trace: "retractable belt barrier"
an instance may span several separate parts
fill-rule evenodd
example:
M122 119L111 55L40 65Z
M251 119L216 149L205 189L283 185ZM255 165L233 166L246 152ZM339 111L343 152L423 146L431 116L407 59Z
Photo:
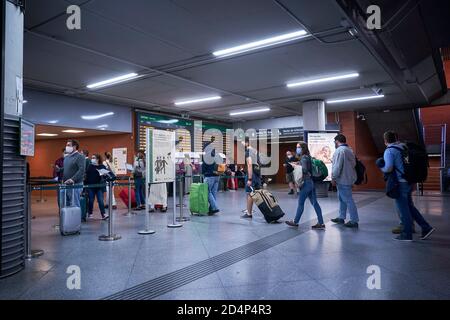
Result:
M129 176L118 177L115 181L109 181L105 183L95 184L78 184L70 185L58 183L52 179L44 177L34 178L30 180L27 186L27 196L28 228L29 230L27 238L27 256L29 258L43 254L43 250L31 250L31 221L32 217L31 210L31 191L40 191L40 198L39 202L44 202L43 195L43 190L52 190L60 192L62 190L86 189L99 188L111 188L116 186L128 188L128 212L123 216L132 216L137 214L131 208L132 201L131 196L131 189L134 184L133 178ZM173 183L173 204L174 206L172 223L166 225L170 228L180 227L183 226L175 221L184 222L191 220L183 215L184 197L183 183L186 178L198 178L201 183L204 179L204 174L194 174L192 175L177 175ZM99 240L104 241L112 241L120 239L120 235L114 233L114 217L112 209L112 192L109 192L108 203L108 212L109 216L108 227L108 234L99 236ZM176 217L175 208L177 207L176 202L176 184L178 181L180 217ZM219 175L220 179L245 179L245 176L241 176ZM156 182L154 183L148 183L148 185L166 183L164 182ZM146 195L146 201L148 201L148 195ZM149 216L149 211L145 213ZM119 182L121 181L128 181L126 182Z

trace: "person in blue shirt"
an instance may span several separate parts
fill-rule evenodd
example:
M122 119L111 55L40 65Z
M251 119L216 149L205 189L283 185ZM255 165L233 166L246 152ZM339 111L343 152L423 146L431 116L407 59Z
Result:
M396 133L392 131L388 131L384 133L384 141L387 148L384 153L383 161L378 160L377 164L384 174L395 174L399 183L399 197L395 201L400 217L403 228L401 234L393 239L401 241L412 241L412 226L414 221L418 223L422 229L422 235L420 239L424 240L430 236L435 230L424 218L414 205L412 198L412 186L403 178L404 172L403 156L402 154L406 147L406 146L398 141L398 137Z

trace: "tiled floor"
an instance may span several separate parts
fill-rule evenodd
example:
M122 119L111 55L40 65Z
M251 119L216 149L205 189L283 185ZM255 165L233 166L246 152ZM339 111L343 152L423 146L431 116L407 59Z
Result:
M360 230L350 230L328 222L326 231L310 231L310 225L316 222L314 212L308 202L297 236L257 254L161 295L156 299L450 299L450 222L450 198L431 196L415 198L418 207L437 230L429 240L404 243L393 242L390 230L397 223L392 201L380 193L368 192L354 194L360 208ZM34 204L33 209L37 217L33 222L33 248L45 249L45 255L28 262L25 271L0 281L0 299L99 299L271 235L287 229L284 224L267 224L258 212L252 222L238 218L245 205L243 191L219 193L220 214L213 217L194 217L181 228L169 230L166 226L172 214L153 213L150 224L157 234L144 236L136 233L143 228L145 218L143 213L130 217L123 216L124 208L117 209L115 221L116 230L123 238L114 242L98 242L98 236L107 231L107 222L93 220L83 225L81 236L61 237L53 227L57 222L53 198L44 204ZM287 214L285 219L294 217L297 198L289 195L278 188L274 193ZM69 276L66 272L69 265L78 265L81 270L81 290L68 290L66 283ZM327 222L337 213L337 198L333 195L319 200ZM371 265L378 265L381 271L381 289L367 289L368 276L367 267Z

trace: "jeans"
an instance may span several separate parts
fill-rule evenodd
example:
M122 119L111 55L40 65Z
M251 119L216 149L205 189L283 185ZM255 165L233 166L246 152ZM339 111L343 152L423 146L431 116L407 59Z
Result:
M80 200L81 194L83 190L82 185L84 184L75 184L74 187L78 187L79 188L64 189L60 190L60 195L59 200L61 201L60 206L63 207L65 206L64 201L64 194L66 194L66 206L70 206L81 207L80 204Z
M213 210L218 210L217 203L217 194L219 186L219 181L220 177L218 176L213 176L209 177L204 177L204 182L208 184L208 201L210 205L210 209Z
M90 216L93 213L93 209L94 205L95 197L97 197L97 200L100 211L102 216L106 215L105 214L105 209L103 197L104 197L104 193L102 188L89 188L88 191L89 199L88 212Z
M412 190L410 185L406 182L400 182L399 186L400 192L400 197L395 200L396 205L400 214L401 222L403 227L402 234L404 236L410 238L412 237L412 227L413 221L417 222L423 230L421 231L426 231L431 229L431 227L414 205L412 198Z
M358 224L359 220L357 208L352 196L352 185L337 184L338 195L340 203L339 218L345 220L347 215L347 208L350 215L350 221Z
M311 179L306 179L300 191L298 201L298 205L296 215L294 221L297 225L298 224L304 211L304 205L307 198L309 198L310 201L315 210L318 220L319 224L324 224L321 208L317 200L316 192L315 188L314 183Z
M135 193L136 203L137 207L144 205L145 205L145 185L144 181L146 181L142 178L135 178Z

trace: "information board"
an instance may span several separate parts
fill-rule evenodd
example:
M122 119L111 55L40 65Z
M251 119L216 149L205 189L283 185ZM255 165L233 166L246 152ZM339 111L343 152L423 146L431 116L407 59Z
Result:
M331 181L332 160L335 150L334 138L335 138L338 132L307 132L307 143L312 157L323 161L327 167L329 175L324 181Z
M116 175L126 175L127 173L127 148L113 148L112 156L113 158L113 164Z
M30 122L23 119L21 119L20 124L20 155L25 156L34 156L35 144L35 128L34 124Z
M166 182L173 182L175 179L175 157L176 153L175 142L175 132L171 131L154 129L149 128L147 131L147 142L146 155L148 171L147 176L149 183Z

